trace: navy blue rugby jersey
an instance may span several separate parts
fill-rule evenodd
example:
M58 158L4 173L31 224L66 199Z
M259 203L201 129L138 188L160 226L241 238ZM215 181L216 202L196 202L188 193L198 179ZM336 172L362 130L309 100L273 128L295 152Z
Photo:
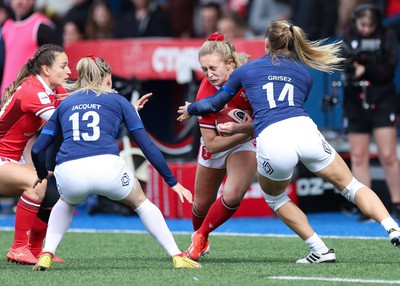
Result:
M122 122L130 132L135 130L144 128L143 124L136 110L129 101L117 93L110 93L98 95L92 90L87 90L76 93L64 99L49 120L43 129L43 133L56 135L62 133L64 139L56 158L56 163L60 164L67 161L91 156L108 154L119 155L119 148L116 142L116 137Z
M253 108L255 117L254 118L255 134L257 136L269 125L288 118L300 116L309 116L304 108L304 104L307 99L313 83L312 76L306 68L288 57L280 56L272 60L269 54L264 56L249 62L233 71L228 81L223 88L231 94L235 93L242 87L245 89L249 100Z

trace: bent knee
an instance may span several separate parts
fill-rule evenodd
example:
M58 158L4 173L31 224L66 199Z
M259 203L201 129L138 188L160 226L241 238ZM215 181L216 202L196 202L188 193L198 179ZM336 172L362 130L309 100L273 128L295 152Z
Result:
M224 191L223 195L223 199L228 205L233 206L239 205L241 201L245 195L248 189L243 189L245 190L234 190L227 192Z
M271 195L264 193L263 194L264 198L267 203L271 208L274 212L278 211L282 206L290 201L290 199L286 191L284 191L277 195Z

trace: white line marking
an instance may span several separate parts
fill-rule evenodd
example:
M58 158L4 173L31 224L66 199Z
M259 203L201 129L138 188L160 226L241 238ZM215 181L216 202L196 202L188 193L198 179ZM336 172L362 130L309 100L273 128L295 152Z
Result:
M275 280L297 280L318 281L340 282L346 283L345 282L356 283L360 283L379 284L400 284L400 280L377 280L359 279L339 278L333 278L313 277L312 277L290 276L269 276L268 279Z
M292 234L277 234L269 233L271 234L251 233L246 233L224 232L220 232L216 231L209 234L212 236L231 236L254 237L288 237L286 238L295 237L299 236ZM70 228L67 232L86 233L149 233L145 230L133 230L125 229L127 230L119 229L92 229L74 228ZM346 239L351 239L374 240L380 240L389 239L386 237L377 237L359 236L325 235L320 235L321 238ZM194 232L188 231L171 231L171 233L176 234L191 234ZM14 231L14 227L0 227L0 231Z

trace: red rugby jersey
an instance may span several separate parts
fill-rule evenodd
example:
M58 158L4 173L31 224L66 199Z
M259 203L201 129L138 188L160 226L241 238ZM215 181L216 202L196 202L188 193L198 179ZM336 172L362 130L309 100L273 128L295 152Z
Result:
M226 107L231 107L238 108L246 112L253 117L253 110L249 101L248 102L247 94L243 88L227 103ZM206 79L208 78L203 78L196 96L196 101L200 100L200 99L208 97L214 94L218 90ZM201 128L213 129L216 130L215 121L216 117L216 113L209 113L209 114L198 116L197 119Z
M6 157L14 160L19 161L23 153L23 151L28 141L41 127L46 122L39 117L44 112L55 109L56 96L49 91L36 77L32 75L27 78L17 89L16 91L4 105L0 112L0 156Z

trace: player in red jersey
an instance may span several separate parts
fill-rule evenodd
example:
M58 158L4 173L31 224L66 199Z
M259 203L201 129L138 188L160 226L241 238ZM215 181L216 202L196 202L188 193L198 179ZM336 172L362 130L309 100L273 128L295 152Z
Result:
M248 101L245 91L241 90L226 106L242 109L249 115L245 117L244 123L227 123L234 129L241 132L231 136L223 136L218 133L215 125L216 113L207 114L198 118L201 134L201 142L199 150L195 182L194 199L192 211L192 221L195 233L192 237L192 242L200 236L206 244L196 252L193 243L187 251L187 255L194 260L198 260L200 256L209 251L208 235L231 217L238 208L256 173L255 142L252 138L253 130L251 115L252 109ZM231 72L245 60L239 57L230 41L221 34L212 34L199 50L199 61L205 77L202 81L197 94L197 101L213 94L227 81ZM225 175L226 179L221 196L217 198L218 191Z
M48 44L39 48L33 57L20 70L15 80L6 90L2 102L0 113L0 194L8 196L21 196L18 202L15 223L15 230L14 241L7 255L7 260L24 264L34 264L37 260L36 256L31 252L31 248L37 248L40 253L47 226L47 223L37 216L45 194L47 185L46 181L34 188L33 184L36 179L36 173L33 167L24 162L23 153L28 142L50 117L61 99L67 95L67 91L61 87L67 80L71 72L68 66L68 57L61 47Z

